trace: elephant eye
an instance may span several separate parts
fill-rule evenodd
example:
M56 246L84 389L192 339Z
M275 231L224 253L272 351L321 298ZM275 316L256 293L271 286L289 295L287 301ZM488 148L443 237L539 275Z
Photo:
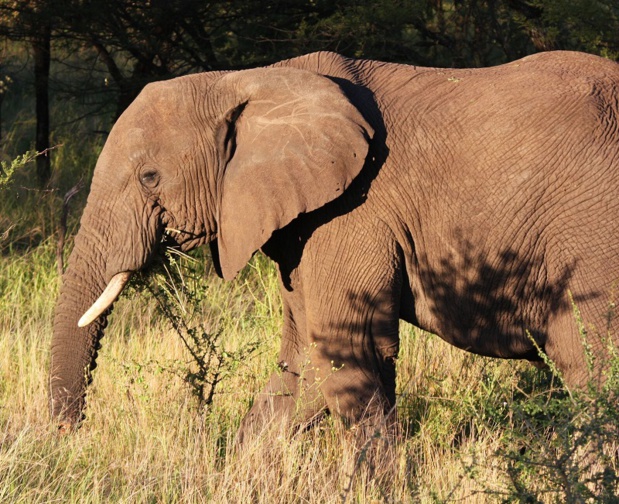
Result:
M140 175L140 180L142 185L148 188L154 188L158 185L160 177L158 172L154 169L148 168L142 171Z

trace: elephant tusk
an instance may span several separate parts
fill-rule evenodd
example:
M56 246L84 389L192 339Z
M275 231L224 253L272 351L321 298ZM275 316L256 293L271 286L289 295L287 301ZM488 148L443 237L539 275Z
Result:
M127 271L114 275L101 295L78 321L78 327L84 327L88 325L98 317L107 309L108 309L121 293L131 276L131 272Z

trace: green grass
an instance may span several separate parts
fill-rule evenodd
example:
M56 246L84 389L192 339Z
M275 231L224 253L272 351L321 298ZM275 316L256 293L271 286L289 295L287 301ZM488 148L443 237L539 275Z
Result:
M281 322L281 308L274 269L264 257L258 255L234 283L217 280L208 263L200 259L191 267L206 280L199 282L201 301L191 319L210 334L219 334L218 349L231 355L255 341L258 349L246 358L231 360L227 375L217 384L213 402L200 410L182 371L191 367L188 351L151 296L131 294L120 299L110 320L88 397L86 421L77 433L60 437L49 423L47 400L47 369L52 327L52 314L59 283L55 257L57 224L63 194L96 159L97 148L84 151L66 140L55 155L64 168L55 174L51 191L36 191L26 185L33 178L27 168L0 197L0 415L0 502L192 502L326 503L419 502L569 502L605 502L613 502L616 485L615 461L602 458L604 446L586 451L607 434L580 438L578 418L613 431L612 415L594 410L554 389L548 375L523 363L482 358L453 348L437 338L402 323L397 406L404 435L397 444L387 445L379 433L370 446L359 446L356 433L330 418L311 431L293 436L276 430L266 438L254 440L241 452L234 451L233 440L240 421L276 364ZM589 475L604 467L610 491L605 494L576 470L591 460ZM85 189L75 202L69 229L74 234L86 194ZM565 488L550 468L563 464L574 480ZM543 413L554 408L559 424ZM612 389L608 395L611 413L615 398Z

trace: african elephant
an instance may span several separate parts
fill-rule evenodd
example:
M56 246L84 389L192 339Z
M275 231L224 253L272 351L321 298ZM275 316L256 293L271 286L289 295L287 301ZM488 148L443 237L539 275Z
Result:
M80 421L87 388L109 311L131 274L148 266L167 227L175 230L176 245L184 251L209 243L217 272L231 280L259 248L277 264L284 313L280 371L273 374L247 415L244 425L261 424L273 416L291 418L300 424L328 411L356 423L364 414L385 412L394 404L400 318L430 332L463 349L490 357L539 360L532 338L556 364L568 384L581 384L586 375L585 358L572 308L573 300L590 327L607 330L609 293L619 274L619 65L601 58L573 52L544 52L502 66L480 69L437 69L352 59L321 51L262 68L230 72L207 72L148 85L115 124L97 162L90 192L55 310L50 377L52 414L63 430Z

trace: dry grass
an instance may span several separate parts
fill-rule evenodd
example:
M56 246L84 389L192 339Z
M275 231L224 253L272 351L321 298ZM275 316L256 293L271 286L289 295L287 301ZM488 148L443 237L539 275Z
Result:
M156 313L153 301L123 299L118 303L107 332L88 399L87 419L77 434L59 438L48 423L47 400L47 366L53 305L58 286L50 241L26 256L3 258L1 276L13 280L4 284L0 329L0 502L398 502L439 501L446 498L468 498L476 488L463 469L473 450L483 457L491 456L498 437L493 432L477 432L459 424L460 432L448 432L454 425L454 404L461 400L462 390L492 367L492 372L508 378L513 375L512 364L481 360L450 347L434 337L403 326L403 345L400 363L400 413L407 432L399 443L388 445L379 436L365 448L338 422L328 419L317 428L292 437L278 425L270 426L274 432L251 442L241 453L234 450L234 434L252 399L275 367L280 317L273 270L256 265L239 284L226 284L214 278L206 311L223 332L223 344L231 350L249 339L262 341L260 352L220 383L213 405L200 415L185 383L167 369L188 358L178 337ZM488 478L497 478L495 469L488 467ZM360 463L360 450L366 457Z
M368 443L333 419L326 419L315 429L292 436L275 423L264 437L251 441L241 452L234 449L234 435L253 398L276 367L281 310L273 268L258 256L237 282L224 283L208 273L208 291L199 311L208 328L221 331L221 342L228 351L240 348L249 341L260 341L259 351L239 362L218 386L212 405L200 413L186 383L172 372L189 359L178 336L156 311L154 300L133 295L118 302L106 334L88 400L86 421L76 434L59 438L49 421L47 399L47 371L53 308L59 285L55 264L54 215L58 215L59 193L31 196L23 191L0 199L0 222L14 226L3 240L4 253L0 257L0 503L196 502L314 503L443 502L528 502L515 494L507 469L509 450L505 442L517 422L512 418L523 387L540 382L541 374L522 363L481 358L450 347L439 339L403 324L399 363L398 412L403 434L398 443L387 443L380 432ZM521 472L521 481L540 489L549 482L536 480L535 472ZM551 490L532 502L561 502L561 492ZM30 229L40 229L40 239L26 245L19 240Z

